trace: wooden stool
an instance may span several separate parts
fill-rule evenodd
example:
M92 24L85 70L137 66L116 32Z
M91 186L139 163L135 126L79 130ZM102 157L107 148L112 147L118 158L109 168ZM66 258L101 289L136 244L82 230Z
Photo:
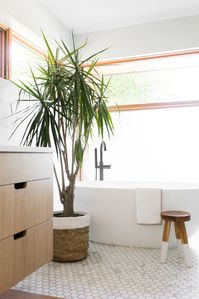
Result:
M164 263L166 262L168 247L168 243L170 232L171 223L173 220L174 224L175 232L177 243L178 254L180 257L184 257L185 264L187 267L191 267L191 261L188 244L188 240L185 226L185 222L190 220L191 216L190 213L183 211L165 211L161 213L161 218L165 221L164 226L162 239L161 256L161 262Z

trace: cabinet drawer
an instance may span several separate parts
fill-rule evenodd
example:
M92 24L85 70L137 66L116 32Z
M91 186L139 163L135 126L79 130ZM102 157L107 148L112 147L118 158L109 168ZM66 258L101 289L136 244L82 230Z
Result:
M36 226L32 228L27 231L26 245L25 258L25 272L26 270L25 276L27 276L31 273L35 271L40 267L46 263L50 262L52 260L53 256L53 223L52 219L42 224Z
M52 257L52 220L46 222L31 228L19 234L0 241L0 294L7 290L34 271L39 267L47 262L51 261Z
M15 183L39 179L48 178L52 176L52 153L1 153L0 158L1 171L0 172L0 185L10 184Z
M22 184L14 184L10 185L0 186L0 240L4 239L30 227L46 221L52 218L53 202L52 179L43 179L45 180L34 181L30 181L26 183Z

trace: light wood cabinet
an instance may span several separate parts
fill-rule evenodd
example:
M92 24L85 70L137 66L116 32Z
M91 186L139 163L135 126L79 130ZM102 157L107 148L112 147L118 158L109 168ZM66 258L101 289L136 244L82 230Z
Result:
M51 155L46 153L47 154L41 153L32 153L28 152L23 154L21 153L2 153L0 156L0 163L1 167L0 176L0 185L10 184L42 179L51 177L51 172L52 168L51 161Z
M52 152L48 149L15 148L0 148L0 240L0 294L4 292L41 266L51 260L53 255L52 224L53 205L52 198L53 194L52 185Z

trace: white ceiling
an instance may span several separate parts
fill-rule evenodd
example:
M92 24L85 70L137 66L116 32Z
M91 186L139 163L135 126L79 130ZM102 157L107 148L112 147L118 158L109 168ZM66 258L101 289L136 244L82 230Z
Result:
M199 0L55 0L40 0L65 26L74 31L74 33L83 33L122 27L138 24L151 22L173 18L195 15L199 14Z

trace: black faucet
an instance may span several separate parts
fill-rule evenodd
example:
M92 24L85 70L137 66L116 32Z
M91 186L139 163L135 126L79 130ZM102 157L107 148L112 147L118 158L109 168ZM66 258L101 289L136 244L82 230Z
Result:
M105 151L107 150L106 145L106 144L103 140L100 145L100 161L98 166L97 152L97 148L95 148L95 160L96 176L96 181L97 179L97 169L99 168L100 177L100 181L104 180L104 169L110 169L111 167L111 165L104 165L103 162L103 150Z

